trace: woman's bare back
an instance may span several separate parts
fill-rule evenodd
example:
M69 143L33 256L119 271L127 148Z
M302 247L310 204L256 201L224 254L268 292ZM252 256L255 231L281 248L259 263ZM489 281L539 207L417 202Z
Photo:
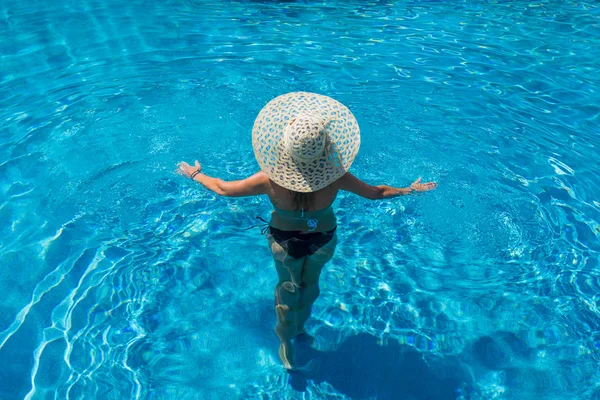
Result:
M280 186L269 179L271 189L268 194L271 202L275 207L282 210L299 211L298 206L294 201L291 191ZM310 193L310 202L307 211L321 210L329 207L334 201L339 190L335 183L320 190Z

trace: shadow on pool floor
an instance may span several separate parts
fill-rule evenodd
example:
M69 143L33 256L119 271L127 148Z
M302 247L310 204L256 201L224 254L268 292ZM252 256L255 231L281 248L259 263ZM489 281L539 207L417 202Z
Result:
M291 384L294 390L305 391L308 379L316 383L327 382L338 391L351 398L376 398L380 400L397 399L415 400L420 399L456 399L459 394L456 390L471 380L467 372L462 368L458 359L447 356L437 361L428 360L429 364L425 362L421 353L410 346L401 344L395 340L391 340L384 346L377 343L378 339L370 334L361 334L348 338L336 351L321 351L313 349L308 341L297 343L297 360L300 366L310 362L310 368L306 371L291 374Z

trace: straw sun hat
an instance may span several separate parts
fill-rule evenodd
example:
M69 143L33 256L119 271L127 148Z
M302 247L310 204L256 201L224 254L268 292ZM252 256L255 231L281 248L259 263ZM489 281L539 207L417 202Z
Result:
M360 133L357 121L349 109L339 102L327 96L305 92L292 92L272 99L260 112L255 121L252 134L252 143L255 156L261 168L271 180L283 187L296 192L314 192L327 186L341 177L348 171L358 152L360 143Z

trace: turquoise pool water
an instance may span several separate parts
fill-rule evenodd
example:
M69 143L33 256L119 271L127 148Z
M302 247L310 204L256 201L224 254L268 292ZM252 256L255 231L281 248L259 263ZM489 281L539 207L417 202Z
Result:
M0 1L0 399L600 399L600 182L598 178L600 135L600 6L593 1L349 2L80 1L32 2ZM309 369L292 377L283 372L277 354L272 295L276 277L265 240L257 230L242 230L270 211L266 198L220 199L174 173L177 161L199 159L207 173L232 180L257 171L250 144L253 120L268 99L296 89L322 93L340 100L354 112L362 129L362 147L351 171L369 182L407 185L419 176L440 183L435 193L373 203L347 194L337 198L340 245L322 277L322 293L308 328L316 342L298 344L298 360Z

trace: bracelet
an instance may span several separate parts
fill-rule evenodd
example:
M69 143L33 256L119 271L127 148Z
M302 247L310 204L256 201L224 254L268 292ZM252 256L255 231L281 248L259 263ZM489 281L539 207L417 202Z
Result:
M199 169L195 171L191 174L190 178L193 179L195 178L195 176L201 173L201 170Z

